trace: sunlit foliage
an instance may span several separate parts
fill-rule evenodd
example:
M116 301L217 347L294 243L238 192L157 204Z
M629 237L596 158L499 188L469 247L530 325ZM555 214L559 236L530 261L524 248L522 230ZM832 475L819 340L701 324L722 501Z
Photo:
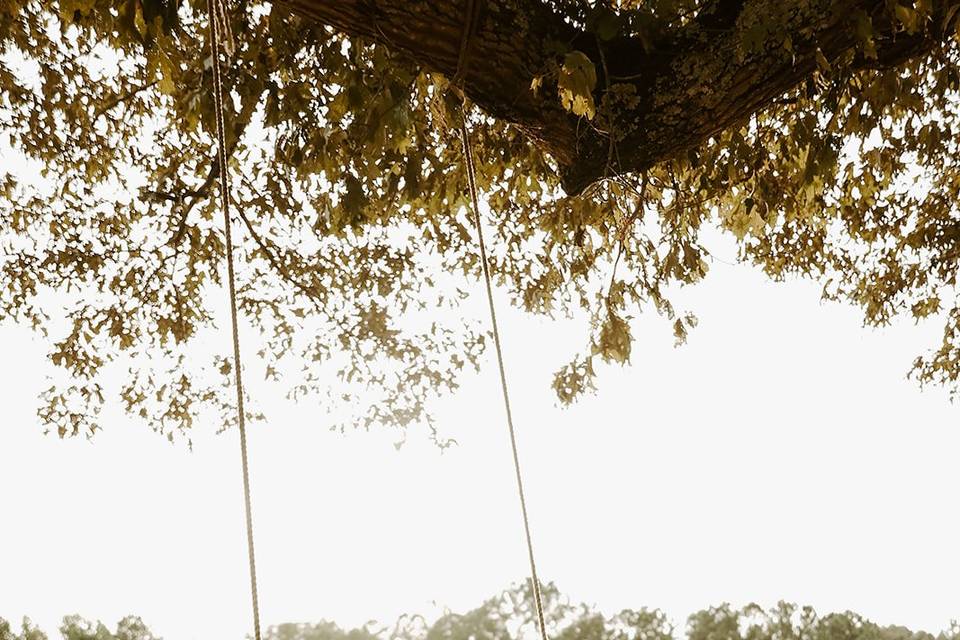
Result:
M809 276L823 281L825 296L861 305L870 325L883 325L899 314L944 319L944 343L914 363L920 381L954 384L960 371L960 311L955 304L960 188L957 40L895 68L854 70L853 60L873 53L870 19L853 15L861 43L841 60L823 64L806 83L775 100L740 128L723 132L694 151L643 172L601 180L576 197L563 194L553 164L512 127L472 111L481 187L491 210L493 272L518 306L532 313L552 315L585 310L592 327L552 382L561 401L570 402L591 388L599 363L631 361L630 317L651 309L667 317L681 343L697 319L669 302L670 288L703 280L712 261L700 233L715 224L738 238L742 259L760 266L772 277ZM104 398L103 373L114 362L131 368L120 396L126 408L166 435L188 431L202 407L229 408L224 382L231 369L220 354L201 362L193 351L219 303L224 241L211 192L216 175L204 3L196 0L7 0L0 5L0 150L25 156L43 178L20 182L0 172L0 316L50 333L50 360L67 375L44 395L40 417L61 435L92 433ZM466 205L465 175L454 126L458 117L446 81L388 50L301 20L280 7L253 0L230 5L235 51L225 78L237 229L243 229L240 310L263 336L258 348L263 372L286 383L295 398L321 394L329 405L355 406L358 425L429 423L428 402L434 394L456 388L461 370L476 366L485 346L485 326L460 311L479 271ZM555 0L557 9L601 38L627 33L655 47L661 34L688 22L705 0L630 0L599 6L576 0ZM632 99L627 84L596 88L595 61L576 51L557 52L558 101L610 137L615 154L619 114ZM903 34L924 30L930 1L889 3ZM770 41L762 14L742 44L744 55ZM791 47L788 33L775 46Z

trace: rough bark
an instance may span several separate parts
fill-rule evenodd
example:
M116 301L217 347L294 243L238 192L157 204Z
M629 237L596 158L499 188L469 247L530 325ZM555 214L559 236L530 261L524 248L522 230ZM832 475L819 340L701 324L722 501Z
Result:
M577 192L604 175L643 169L674 156L743 121L809 77L817 67L818 50L830 62L859 45L851 17L861 11L873 17L877 60L858 59L861 66L893 66L933 49L954 31L960 0L938 0L933 17L921 34L909 35L888 17L885 0L719 0L688 24L647 43L626 36L605 42L569 24L541 0L280 0L282 4L301 15L351 35L367 38L402 52L424 68L460 78L465 94L491 115L517 126L556 160L567 192ZM556 41L586 53L598 66L597 105L607 84L631 83L637 100L616 112L618 139L612 163L609 137L562 108L554 90L531 91L531 79L547 71L556 59ZM752 42L762 21L762 41L745 50L744 42ZM474 27L465 39L466 25L471 24L470 11L475 11ZM782 45L789 36L792 52Z

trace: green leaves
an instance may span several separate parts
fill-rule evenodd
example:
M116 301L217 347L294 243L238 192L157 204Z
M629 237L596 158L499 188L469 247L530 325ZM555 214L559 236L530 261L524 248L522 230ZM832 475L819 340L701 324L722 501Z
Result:
M792 638L807 638L814 640L960 640L960 624L954 623L937 636L899 626L881 626L852 612L818 615L812 607L780 602L766 609L754 603L738 609L725 604L693 612L681 629L663 611L647 608L625 609L609 617L596 611L595 607L569 601L552 582L541 586L545 620L552 630L551 637L561 640L781 640ZM491 640L536 635L536 618L530 615L531 592L526 582L495 595L473 609L465 612L447 612L428 625L420 614L403 615L393 624L372 621L359 628L345 629L330 621L315 623L284 623L265 629L264 640L454 640L460 638ZM129 616L120 621L114 633L103 624L72 615L64 618L59 630L63 640L158 640L139 617ZM47 635L25 618L18 634L0 617L0 640L47 640Z
M596 111L593 94L597 82L597 78L595 66L585 54L579 51L573 51L566 54L558 78L558 93L564 108L579 116L584 116L591 120L595 115Z

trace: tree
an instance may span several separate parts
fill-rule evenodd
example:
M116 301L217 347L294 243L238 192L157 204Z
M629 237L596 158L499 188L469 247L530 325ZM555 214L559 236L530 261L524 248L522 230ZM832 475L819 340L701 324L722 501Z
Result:
M404 615L392 625L377 628L372 622L363 628L346 631L331 622L315 624L287 624L270 627L263 636L268 640L375 640L386 638L393 640L508 640L539 637L536 614L532 606L532 593L527 582L510 588L490 598L479 606L464 613L446 612L431 624L419 615ZM663 613L657 610L626 610L614 616L605 617L586 605L575 605L563 598L551 582L543 587L545 619L552 638L559 640L673 640L673 628Z
M777 606L767 610L753 603L737 611L727 604L696 612L688 618L687 640L798 640L805 638L816 640L893 640L901 638L911 638L915 640L954 640L960 631L955 623L951 629L936 636L925 632L912 632L904 627L896 626L882 627L852 612L836 613L820 616L810 607L801 607L780 601Z
M651 609L626 609L614 615L605 615L585 604L574 604L562 597L553 583L544 586L544 604L549 637L559 640L673 640L683 637L690 640L960 640L960 624L954 623L950 629L936 635L899 626L882 627L852 612L818 615L812 608L781 602L767 610L753 603L738 610L726 604L695 612L688 617L685 635L681 635L662 611ZM420 615L404 615L392 625L381 626L373 621L360 628L344 629L332 622L279 624L265 629L265 640L498 640L536 638L539 634L528 584L514 586L489 599L476 608L463 614L448 612L430 624ZM138 617L129 616L118 623L116 634L99 622L95 623L76 616L66 616L60 629L63 640L157 640ZM47 636L24 619L21 635L14 635L9 624L0 617L0 640L46 640Z
M316 624L304 623L287 623L268 628L267 637L271 640L377 640L377 636L373 633L366 629L354 629L346 632L333 622L325 621Z
M65 616L59 631L65 640L161 640L152 633L138 616L128 616L119 621L115 633L110 631L101 621L94 623L77 615Z
M960 628L956 625L936 636L925 632L913 632L901 626L882 627L852 612L834 613L820 616L812 608L781 602L767 610L753 603L738 610L726 604L695 612L689 616L684 633L673 626L662 611L647 609L627 609L615 615L605 615L586 605L575 605L561 599L555 588L550 584L547 606L549 637L559 640L750 640L955 640L960 637ZM529 591L524 587L513 587L465 614L448 613L429 625L421 619L402 618L396 625L373 632L367 627L346 632L333 623L282 625L269 628L264 635L267 640L344 640L350 637L366 640L385 638L400 640L492 640L538 638L536 624L522 603L529 603Z
M24 618L21 625L20 633L15 633L9 622L0 617L0 640L47 640L47 636L33 624L28 618Z
M138 616L127 616L118 622L116 633L112 632L101 622L93 622L76 615L64 616L59 632L63 640L161 640L150 631ZM34 625L25 617L22 623L20 634L15 635L9 623L0 617L0 640L47 640L48 636Z
M944 342L913 365L919 381L954 385L960 372L960 311L954 301L960 224L958 214L958 37L959 0L308 0L228 2L232 57L228 72L228 136L237 220L246 235L239 305L263 336L262 366L270 379L300 367L291 395L326 393L339 404L357 404L365 421L397 426L428 420L425 404L434 393L456 387L460 370L476 365L485 345L484 325L461 320L461 302L479 269L466 205L465 174L456 133L462 100L473 130L481 186L496 223L491 269L519 306L532 313L555 314L583 308L591 318L590 336L552 383L566 403L590 389L599 362L626 363L631 355L630 317L651 308L667 317L682 342L696 317L670 304L670 287L703 280L711 260L700 233L715 224L738 237L742 260L761 266L775 280L797 275L821 279L825 297L859 304L869 325L882 325L898 314L944 319ZM103 396L102 371L121 356L132 365L122 396L126 408L168 435L187 430L202 406L227 406L221 382L231 368L222 357L201 365L187 355L212 322L211 289L219 285L223 245L211 194L219 168L212 162L210 71L202 0L9 0L1 6L0 127L9 146L41 167L45 182L2 178L0 216L3 282L0 316L53 332L50 358L71 379L49 389L39 415L63 435L92 432ZM322 383L329 368L342 382L335 392Z

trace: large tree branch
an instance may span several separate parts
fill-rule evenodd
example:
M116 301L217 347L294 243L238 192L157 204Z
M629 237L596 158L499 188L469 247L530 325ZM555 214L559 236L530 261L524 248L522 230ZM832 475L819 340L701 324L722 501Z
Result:
M933 49L954 31L960 0L935 1L934 15L919 33L908 35L888 16L886 0L717 0L687 25L660 36L654 43L623 37L605 42L571 25L540 0L279 0L298 14L351 35L367 38L402 52L424 68L454 77L458 71L466 95L493 116L515 125L556 160L567 192L577 192L599 178L618 172L641 170L676 155L745 120L809 77L816 70L819 54L832 62L858 45L853 15L872 16L877 59L857 58L861 66L893 66ZM555 61L556 43L585 52L598 66L597 103L609 82L632 84L636 94L631 106L616 113L617 167L609 166L609 137L562 109L554 91L531 91L531 79L546 72ZM460 54L468 8L481 4L479 21L470 37L469 58L465 65ZM783 45L789 37L791 51Z

